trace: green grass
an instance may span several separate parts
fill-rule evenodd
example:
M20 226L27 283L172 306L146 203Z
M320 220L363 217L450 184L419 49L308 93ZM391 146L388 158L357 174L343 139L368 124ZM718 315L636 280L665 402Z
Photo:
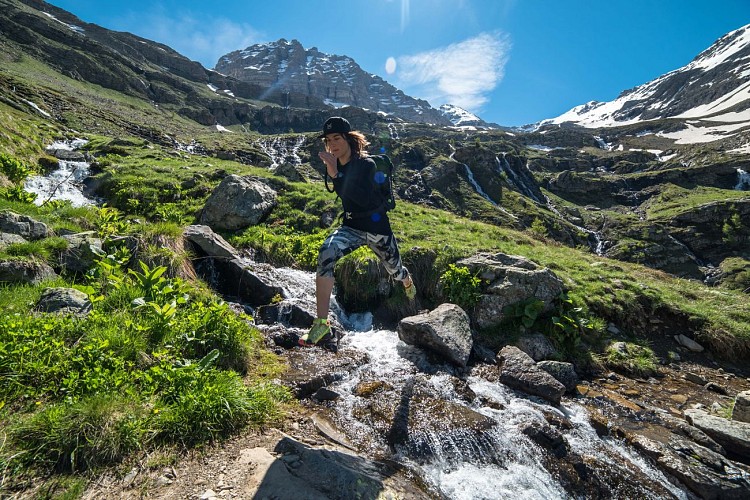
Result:
M0 369L4 382L0 388L0 421L8 438L0 453L0 464L8 481L3 485L24 485L39 473L84 471L119 463L133 453L175 443L190 446L222 438L248 425L260 425L282 417L282 404L290 398L288 392L271 381L281 368L273 355L265 351L260 333L217 298L181 279L165 277L166 268L141 266L133 273L112 260L86 283L74 285L88 290L95 308L87 317L41 314L32 312L45 285L72 286L61 279L38 286L10 285L0 286L0 305L5 313L0 320Z
M707 204L719 201L726 202L748 199L748 192L721 189L701 186L691 189L687 189L669 184L661 193L646 204L646 212L648 220L668 220L673 217L692 211L696 208Z

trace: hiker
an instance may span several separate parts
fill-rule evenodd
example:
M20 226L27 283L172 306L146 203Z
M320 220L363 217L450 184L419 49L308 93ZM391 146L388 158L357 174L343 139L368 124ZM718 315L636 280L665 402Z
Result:
M318 137L323 139L326 149L318 154L325 165L326 174L333 179L333 188L342 202L344 212L342 225L334 230L326 239L320 248L316 276L316 294L317 316L309 332L298 339L301 346L322 345L329 348L334 340L328 318L331 294L334 286L334 266L339 259L365 244L377 255L392 278L402 282L407 298L414 301L416 289L408 270L402 263L396 240L390 225L380 184L383 180L374 160L367 155L366 148L369 143L361 132L352 130L349 122L341 117L332 117L325 121L322 134Z

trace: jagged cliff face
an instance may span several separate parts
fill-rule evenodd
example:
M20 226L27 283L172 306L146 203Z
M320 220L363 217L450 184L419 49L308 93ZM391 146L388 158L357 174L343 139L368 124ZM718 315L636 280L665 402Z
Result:
M283 94L307 95L332 107L354 106L391 115L409 121L442 125L450 125L450 121L425 101L408 96L378 76L367 73L350 57L325 54L315 48L305 49L297 40L287 41L282 39L273 43L253 45L245 49L232 52L221 57L215 67L216 71L243 81Z

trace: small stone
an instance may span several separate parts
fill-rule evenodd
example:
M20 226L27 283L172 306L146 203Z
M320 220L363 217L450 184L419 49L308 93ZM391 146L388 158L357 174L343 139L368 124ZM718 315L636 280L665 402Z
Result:
M670 399L676 403L680 405L684 405L687 401L688 399L689 398L685 395L680 394L670 395Z
M727 390L723 387L720 385L713 382L709 382L703 387L706 389L719 394L725 395L727 394Z
M699 385L705 386L708 382L705 378L700 375L690 372L686 372L683 376L684 379Z
M607 329L608 332L613 334L614 335L618 335L621 333L619 329L613 323L609 323Z
M679 344L694 352L701 352L705 349L703 347L692 339L682 334L676 335L674 337L678 344Z
M216 493L211 489L207 489L200 497L201 500L208 500L216 498Z
M132 468L128 473L123 479L123 483L126 487L131 485L134 481L139 472L137 468Z
M173 483L173 481L167 477L163 475L160 475L155 481L155 486L157 487L161 487L169 485Z

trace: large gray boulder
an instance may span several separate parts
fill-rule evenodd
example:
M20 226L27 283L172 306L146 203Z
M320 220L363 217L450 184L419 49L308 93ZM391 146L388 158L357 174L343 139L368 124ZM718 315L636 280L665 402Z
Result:
M505 318L503 308L535 297L544 303L543 312L552 310L555 300L564 290L563 282L551 270L544 268L521 256L515 256L499 253L493 254L481 253L458 261L456 265L466 267L474 274L478 274L485 284L482 289L482 294L478 303L475 307L473 318L478 328L482 329L499 325Z
M37 284L47 279L53 278L57 276L55 272L46 262L40 261L11 260L9 261L0 261L0 283Z
M29 240L36 240L48 237L51 233L46 224L35 220L25 215L21 215L7 210L0 212L0 233L6 233L15 234Z
M36 306L37 310L49 313L55 313L85 315L91 311L92 305L87 295L83 292L76 289L58 287L56 288L48 288L44 290Z
M431 312L405 318L400 321L397 328L400 339L408 344L422 347L439 354L458 366L464 367L467 365L473 344L469 318L465 311L455 304L446 303L439 306Z
M276 204L277 194L272 188L257 178L229 175L222 180L206 201L201 217L201 223L209 226L215 230L239 230L257 224L267 217L271 210Z
M504 346L496 357L500 368L499 377L500 382L512 388L520 390L529 394L541 397L555 404L559 404L566 389L564 385L538 366L530 356L514 346Z
M183 237L190 242L195 245L206 255L210 257L215 257L233 259L238 257L237 251L220 235L214 232L209 226L203 225L191 225L184 228Z
M735 421L712 415L700 409L689 409L684 412L686 420L691 424L704 432L722 446L729 453L733 453L747 460L750 460L750 423Z

